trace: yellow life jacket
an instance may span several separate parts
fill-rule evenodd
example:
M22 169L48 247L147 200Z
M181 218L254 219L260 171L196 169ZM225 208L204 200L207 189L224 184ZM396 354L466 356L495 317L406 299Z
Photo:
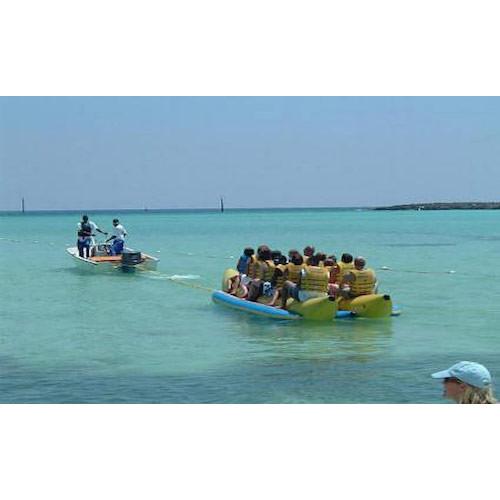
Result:
M260 259L257 263L257 275L256 277L264 281L271 281L274 274L275 266L274 262L271 260L262 261Z
M304 264L297 265L290 262L286 265L287 275L287 279L292 282L296 284L298 283L301 270L305 267Z
M275 284L275 288L282 288L285 280L285 278L284 274L286 269L287 269L287 265L283 264L278 264L275 269L279 269L282 273L276 277Z
M337 262L339 269L335 282L340 285L344 279L344 278L350 271L354 269L354 264L353 262L349 263L345 263L341 261Z
M356 296L363 295L367 295L373 293L376 282L376 278L375 274L373 270L369 268L361 270L354 269L349 272L355 276L355 280L350 283L351 293Z
M302 275L300 285L300 290L322 292L326 293L328 291L329 273L323 268L315 266L305 266L305 274Z
M248 272L247 276L251 279L255 279L257 274L257 259L255 255L252 255L248 265Z

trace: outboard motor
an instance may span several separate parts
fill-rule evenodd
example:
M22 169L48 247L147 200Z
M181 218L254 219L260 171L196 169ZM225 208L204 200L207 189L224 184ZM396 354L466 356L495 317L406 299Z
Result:
M134 271L135 266L141 263L142 259L141 252L131 251L123 251L121 258L121 267L124 272Z

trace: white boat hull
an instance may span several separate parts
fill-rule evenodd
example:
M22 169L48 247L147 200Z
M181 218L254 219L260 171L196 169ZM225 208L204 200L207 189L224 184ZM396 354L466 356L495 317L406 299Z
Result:
M120 260L114 261L95 261L90 258L84 258L79 256L78 247L69 247L65 250L71 257L76 266L80 269L91 271L96 271L100 272L105 271L113 271L122 269L122 264ZM144 261L132 267L141 271L152 271L156 270L159 259L148 254L142 253ZM123 248L127 251L133 251L131 248Z

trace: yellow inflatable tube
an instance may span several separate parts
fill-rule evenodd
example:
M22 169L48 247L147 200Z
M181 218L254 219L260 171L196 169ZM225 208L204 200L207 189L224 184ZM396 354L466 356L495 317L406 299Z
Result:
M375 294L371 294L367 295L364 295L351 299L340 298L338 304L339 311L350 311L357 316L362 317L376 318L383 317L390 317L393 311L393 306L391 298L389 295Z
M225 292L228 292L231 286L231 279L239 275L239 272L233 269L226 269L223 275L221 286L221 290Z
M337 302L328 298L330 297L320 297L318 298L312 298L304 302L300 302L293 299L288 299L287 304L287 309L291 312L298 314L305 319L320 321L331 320L334 318L337 312L338 306Z

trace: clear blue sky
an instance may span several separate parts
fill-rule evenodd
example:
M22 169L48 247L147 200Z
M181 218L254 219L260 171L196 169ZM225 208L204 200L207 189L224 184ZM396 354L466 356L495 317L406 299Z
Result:
M216 208L220 194L224 195L227 207L371 206L403 203L441 201L500 201L500 98L464 98L290 97L224 98L220 97L138 98L4 98L0 99L0 210L18 209L23 195L28 209L171 208Z

